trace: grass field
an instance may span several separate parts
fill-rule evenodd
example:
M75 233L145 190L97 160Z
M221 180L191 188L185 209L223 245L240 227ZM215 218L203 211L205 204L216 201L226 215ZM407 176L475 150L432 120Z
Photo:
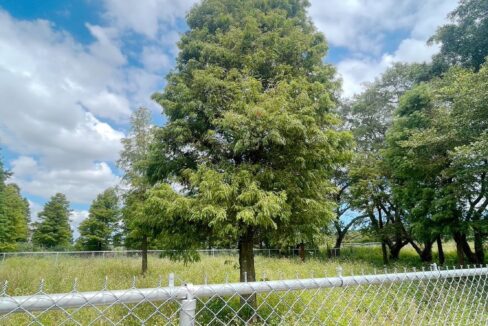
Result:
M2 262L0 268L0 281L8 280L7 294L11 296L37 293L43 279L43 293L57 293L70 292L76 279L76 291L100 290L106 287L111 290L135 287L146 288L167 285L169 273L176 273L176 286L187 281L196 284L238 282L238 261L236 256L203 256L199 262L187 264L153 256L149 257L149 272L143 277L139 275L140 258L89 258L19 257L9 258ZM359 325L366 323L392 324L402 321L406 323L415 316L424 315L431 319L435 310L425 293L405 284L399 284L394 286L360 287L294 292L258 296L258 302L266 302L260 309L260 315L266 317L265 324L320 324L329 319L335 323ZM257 280L272 280L332 276L337 276L337 267L342 266L343 275L384 273L380 247L345 249L341 258L329 259L322 257L309 258L303 263L297 258L256 257ZM116 321L123 325L139 325L141 319L147 319L147 324L154 325L177 323L177 303L166 305L156 315L154 306L148 303L140 305L116 306L103 310L104 319L99 319L100 311L92 307L72 312L75 320L82 324L90 322L103 325ZM239 307L239 299L212 298L199 302L199 316L201 324L214 324L215 316L231 324ZM422 267L413 250L408 248L402 252L400 260L387 266L390 272ZM447 306L459 306L464 299L452 293L453 284L439 286L427 285L433 296L449 296ZM67 315L62 312L48 312L38 317L45 326L63 323L72 324L71 320L66 321ZM33 320L32 316L16 314L0 320L0 324L11 325L27 324ZM439 311L435 313L446 319L456 311ZM453 264L455 260L454 253L450 249L447 253L448 264ZM465 306L473 304L468 297ZM171 316L171 318L157 318L163 315ZM461 318L472 318L469 313ZM481 312L487 313L485 306Z
M190 282L195 284L210 283L231 282L238 281L238 261L237 256L223 256L211 257L202 255L200 261L192 263L175 262L168 259L149 255L149 270L145 277L140 276L140 258L77 258L63 257L56 259L52 257L18 257L8 258L0 264L0 281L8 281L9 295L16 295L35 293L42 278L47 292L65 292L70 290L76 278L79 291L97 290L103 287L106 281L110 289L119 289L131 287L135 277L136 287L154 287L162 280L163 287L170 273L176 273L176 283ZM344 274L372 274L376 270L383 273L384 267L380 248L374 247L347 249L343 249L341 258L329 259L325 257L307 257L306 262L301 262L297 257L289 258L270 258L263 256L256 256L256 271L258 279L266 278L272 280L301 277L316 277L333 276L337 275L337 267L341 266ZM386 267L391 271L402 271L406 268L423 267L413 249L407 247L401 253L400 260L391 263ZM446 264L451 266L455 265L455 253L449 249L446 253Z

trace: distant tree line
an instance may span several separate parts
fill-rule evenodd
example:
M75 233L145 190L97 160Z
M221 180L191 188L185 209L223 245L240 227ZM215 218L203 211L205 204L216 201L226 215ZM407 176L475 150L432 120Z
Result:
M73 233L70 223L70 216L72 212L69 202L64 194L60 193L53 195L38 214L37 219L31 223L29 205L28 201L21 196L20 189L16 184L7 182L12 173L6 170L0 158L0 251L39 250L107 250L123 246L123 242L120 201L115 188L109 188L97 196L90 207L88 217L80 223L78 228L79 236L73 245Z

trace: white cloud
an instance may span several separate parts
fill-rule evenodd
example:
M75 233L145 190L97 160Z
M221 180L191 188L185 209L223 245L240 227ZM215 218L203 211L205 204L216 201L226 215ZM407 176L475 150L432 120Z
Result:
M28 200L29 205L31 222L34 222L38 220L38 213L42 211L43 207L39 204L30 200Z
M376 0L311 0L310 14L315 24L326 36L332 45L345 47L354 50L367 51L371 51L378 54L381 51L385 33L410 27L415 19L415 12L421 2L416 0L384 0L380 1Z
M343 81L343 96L350 97L355 94L360 93L364 88L364 84L372 81L382 73L395 62L417 63L430 62L432 55L438 52L438 46L428 46L426 42L408 38L402 41L396 51L392 54L387 53L383 55L378 59L370 58L345 59L338 63L337 68L338 72L341 76Z
M79 237L79 233L78 228L82 221L89 217L89 213L87 210L75 210L71 212L70 219L70 224L73 231L73 238L76 239Z
M128 99L124 96L118 95L113 93L106 90L102 90L102 91L89 97L85 100L80 100L80 103L89 110L89 111L98 116L114 120L119 120L118 117L125 118L131 114L130 105Z
M430 36L437 26L445 19L447 14L456 6L458 0L427 0L423 1L413 0L326 0L311 0L310 14L318 29L322 31L332 45L345 47L354 51L369 52L380 54L385 44L385 35L392 32L411 31L415 37L425 39Z
M129 30L143 35L151 39L157 39L168 26L173 26L179 18L183 18L187 12L197 0L180 0L176 1L170 0L127 0L123 1L115 0L105 0L106 13L105 15L112 23L116 27L121 30Z
M426 44L426 40L422 40L409 38L402 41L392 57L392 61L400 61L408 63L421 62L427 62L431 61L431 56L439 51L439 47L437 45L429 46Z
M150 46L145 46L142 52L142 56L141 60L147 70L155 72L162 70L168 70L173 64L172 60L169 55L167 55L162 47Z
M31 157L26 156L22 156L11 162L13 175L11 181L19 185L24 192L47 199L56 193L60 192L65 194L70 202L77 203L88 204L97 194L114 185L120 181L119 177L115 176L107 163L103 162L97 163L93 163L85 168L69 169L71 168L59 168L53 169L39 163Z
M394 62L400 61L409 63L430 61L431 56L439 50L437 46L429 47L426 43L427 39L435 32L436 28L446 21L447 14L455 8L458 0L427 0L423 1L411 0L330 0L326 1L318 0L311 0L310 14L318 29L323 32L332 46L346 47L350 52L350 56L337 64L338 73L342 76L344 95L349 96L361 91L365 82L369 82L383 72ZM395 51L387 54L384 50L389 43L388 37L399 33L407 33L408 37L402 40Z
M121 68L126 60L110 37L110 30L93 26L89 27L96 40L87 47L77 43L70 35L56 30L48 21L19 21L0 10L0 97L2 101L0 108L0 140L21 157L11 163L14 174L12 181L18 183L24 193L38 196L47 199L56 192L64 192L72 202L87 204L98 193L119 181L106 162L117 160L121 147L120 140L125 135L100 118L105 118L115 121L126 120L130 114L130 105L126 93L124 73Z
M127 62L125 57L120 50L119 46L114 39L115 39L118 30L111 28L105 28L87 23L86 26L92 35L97 41L90 45L90 52L94 55L106 61L116 65L122 65Z
M350 59L342 60L337 66L338 72L342 78L343 94L346 98L362 91L364 83L374 80L374 78L383 72L391 63L391 56L386 56L377 62L370 59Z

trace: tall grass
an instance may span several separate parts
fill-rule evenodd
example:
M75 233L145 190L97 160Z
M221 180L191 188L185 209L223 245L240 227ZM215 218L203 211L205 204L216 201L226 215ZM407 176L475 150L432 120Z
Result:
M140 275L140 259L136 257L119 258L31 257L16 257L8 258L0 264L0 281L8 280L7 294L11 296L38 293L42 278L42 293L62 293L72 291L76 279L76 291L92 291L107 288L111 290L135 287L144 288L168 285L168 274L175 273L177 285L188 282L195 284L237 282L239 277L237 256L224 255L215 257L203 256L199 262L186 264L154 256L149 256L149 272L144 276ZM358 287L301 291L259 295L261 323L270 324L320 324L328 320L340 324L389 323L400 316L404 321L413 321L410 315L429 314L425 309L433 309L429 302L409 287L400 284L379 286L372 291L367 287ZM309 257L302 263L298 257L288 258L256 256L257 280L271 280L314 277L336 276L338 266L342 268L343 274L371 274L384 271L381 248L367 248L343 249L340 258L328 259L325 253ZM94 308L70 310L73 319L82 324L89 323L104 325L115 321L125 325L139 325L144 318L149 325L177 324L178 302L159 306L159 311L170 319L164 318L151 303L137 305L120 305L101 309L105 317L100 319L101 312ZM236 313L240 308L239 297L200 299L198 306L200 324L217 324L215 317L230 324L239 324ZM390 272L421 265L413 249L407 248L402 253L400 259L387 267ZM45 325L52 325L67 321L67 315L62 311L54 311L35 316ZM17 325L28 324L33 318L25 314L16 314L4 318L0 315L0 324ZM441 286L429 288L437 295L450 290ZM446 254L450 264L455 261L455 253L449 250Z

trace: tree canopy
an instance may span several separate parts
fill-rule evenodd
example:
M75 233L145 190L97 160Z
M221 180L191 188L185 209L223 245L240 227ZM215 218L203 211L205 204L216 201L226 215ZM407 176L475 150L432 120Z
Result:
M109 188L97 196L90 206L88 218L81 222L79 228L80 236L77 241L80 247L85 250L108 250L114 243L114 239L116 241L120 231L120 212L119 199L114 188Z
M449 16L451 23L439 27L436 33L431 37L430 42L440 44L440 53L434 56L434 66L438 66L442 71L450 66L455 65L473 69L477 71L485 61L486 56L488 56L488 25L488 2L484 0L460 0L459 6L455 10L451 12Z
M18 243L27 241L28 237L29 209L29 205L26 199L22 197L19 187L15 184L7 184L6 181L11 176L10 172L5 170L1 158L0 160L0 251L15 250Z
M65 195L61 193L57 193L45 204L43 210L38 215L39 221L35 222L32 240L38 246L45 248L51 248L64 249L70 246L72 242L72 231L69 222L70 212L71 214L70 204Z

